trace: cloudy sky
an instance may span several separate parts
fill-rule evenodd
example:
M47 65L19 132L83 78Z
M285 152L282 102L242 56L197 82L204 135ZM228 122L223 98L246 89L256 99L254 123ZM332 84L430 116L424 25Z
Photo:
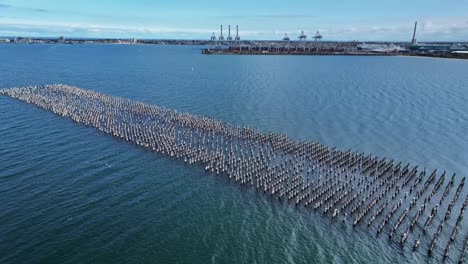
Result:
M208 39L213 31L218 34L220 24L233 26L239 25L241 39L281 39L286 32L293 38L303 29L311 37L318 29L326 40L373 40L410 41L414 22L418 20L418 41L468 41L468 0L333 0L241 0L231 1L209 0L137 0L0 0L0 36L53 37L62 35L66 37L87 37L146 38L163 39L167 38L182 39Z

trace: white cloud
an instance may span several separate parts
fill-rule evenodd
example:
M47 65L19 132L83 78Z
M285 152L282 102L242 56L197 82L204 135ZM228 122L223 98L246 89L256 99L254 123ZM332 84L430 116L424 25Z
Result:
M9 36L50 36L63 35L73 37L115 37L162 38L195 38L208 39L214 30L210 28L189 28L144 25L146 26L129 26L121 25L56 22L40 22L32 20L20 20L0 17L0 35ZM294 40L302 29L311 37L318 29L326 40L379 40L410 41L414 22L410 21L397 23L374 25L363 24L345 25L319 25L315 28L291 29L268 29L240 30L241 39L281 39L286 32ZM458 41L468 41L468 22L465 17L461 19L451 18L430 18L421 20L418 24L417 38L421 41L447 41L451 40ZM215 30L216 36L220 33Z
M198 38L208 38L213 33L213 29L201 28L189 28L146 26L141 27L133 26L111 25L82 24L76 23L38 23L33 21L21 20L5 20L0 19L0 35L9 36L25 36L34 37L56 35L68 35L78 37L135 37L158 38ZM272 32L266 31L242 31L242 36L249 36L254 37Z

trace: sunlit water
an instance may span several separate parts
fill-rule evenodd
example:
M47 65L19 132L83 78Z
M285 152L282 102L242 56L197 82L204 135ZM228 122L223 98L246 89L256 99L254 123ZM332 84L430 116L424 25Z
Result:
M415 253L362 228L353 229L308 210L296 210L293 206L230 183L224 178L206 174L201 167L192 167L153 153L24 103L0 96L0 263L71 263L86 262L143 263L312 263L316 262L361 263L437 262L437 258L428 259L425 253ZM401 57L217 56L201 55L199 47L96 45L8 45L0 45L0 88L35 84L64 83L238 124L286 134L296 139L315 140L328 145L385 156L431 169L446 170L460 178L468 174L468 61ZM458 259L459 244L450 260Z

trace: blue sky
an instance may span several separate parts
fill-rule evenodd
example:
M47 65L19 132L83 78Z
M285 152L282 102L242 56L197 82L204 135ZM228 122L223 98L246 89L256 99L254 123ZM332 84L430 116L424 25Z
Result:
M219 25L239 25L241 39L281 39L285 32L295 38L302 29L311 37L318 29L326 40L379 40L410 41L414 22L418 19L418 41L440 40L468 41L468 0L348 0L281 0L272 0L268 1L254 0L219 1L211 0L173 0L169 1L125 0L0 0L0 36L22 36L31 37L42 36L53 37L62 35L66 37L96 37L141 38L208 39L213 31L219 34Z

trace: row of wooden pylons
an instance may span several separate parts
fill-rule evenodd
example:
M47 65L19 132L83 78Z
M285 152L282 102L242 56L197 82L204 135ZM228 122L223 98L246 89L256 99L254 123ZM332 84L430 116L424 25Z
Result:
M462 222L467 201L460 203L460 196L466 196L464 185L465 178L458 178L453 174L443 188L447 175L445 171L438 175L437 170L427 173L426 169L372 155L328 147L317 142L295 141L285 135L273 133L264 133L252 128L238 126L213 119L176 111L61 84L37 86L0 90L0 93L37 106L114 136L164 155L182 160L188 164L201 164L207 172L217 175L223 175L240 185L255 189L277 199L290 202L297 207L306 207L335 219L340 217L344 223L349 223L358 230L372 229L376 234L387 233L390 240L406 245L410 238L413 242L409 247L416 252L422 241L426 241L428 255L433 257L438 245L446 244L442 254L444 259L456 259L455 253L450 257L450 249L459 248L458 260L463 261L465 256L467 231ZM459 212L458 218L452 220L452 212L455 207ZM457 243L460 232L466 239ZM452 194L452 199L448 204L443 202ZM443 216L438 213L442 210L446 210ZM363 221L367 224L359 227Z

